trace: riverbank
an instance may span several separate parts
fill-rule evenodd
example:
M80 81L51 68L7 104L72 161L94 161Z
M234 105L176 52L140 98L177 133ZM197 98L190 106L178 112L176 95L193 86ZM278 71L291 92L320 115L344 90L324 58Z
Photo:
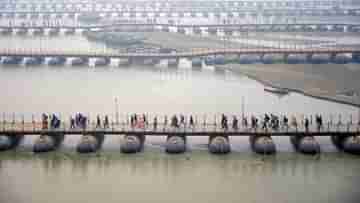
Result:
M299 93L316 98L354 106L360 106L360 102L357 95L360 95L360 68L360 64L349 64L345 65L333 64L326 64L320 65L316 64L299 64L295 65L281 64L272 65L266 64L247 65L233 64L229 64L220 67L225 68L233 72L245 75L264 84L264 85L276 88L280 88Z

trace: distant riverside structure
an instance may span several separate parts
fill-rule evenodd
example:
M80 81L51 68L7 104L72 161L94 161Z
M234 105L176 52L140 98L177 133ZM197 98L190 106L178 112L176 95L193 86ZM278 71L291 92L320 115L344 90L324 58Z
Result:
M283 23L259 24L250 23L224 24L179 24L157 23L148 23L140 21L138 22L132 22L95 24L88 25L76 23L71 24L67 23L62 25L59 21L55 24L37 25L28 24L22 25L14 25L9 21L9 25L0 25L0 34L4 35L13 33L22 35L24 34L31 33L34 35L45 34L45 31L54 32L51 34L59 34L61 30L68 34L77 32L96 31L102 30L103 31L132 32L150 32L155 31L170 32L170 30L176 30L180 33L185 33L185 30L190 30L194 33L199 34L202 32L207 32L210 34L216 34L220 31L222 31L227 35L231 35L235 32L288 32L360 32L360 24L348 23L297 23L287 24Z
M203 0L199 1L189 1L185 0L173 1L162 1L160 0L154 1L112 1L36 1L27 1L21 0L17 1L6 1L0 5L0 13L5 16L12 15L16 16L16 12L30 14L43 13L62 13L69 17L73 17L80 13L98 13L102 15L110 14L110 16L115 15L121 16L126 12L132 17L136 17L138 12L140 16L150 16L154 15L158 17L163 16L170 16L174 13L178 12L178 16L184 16L188 14L195 18L199 12L203 16L208 16L210 12L215 14L220 17L224 12L229 17L233 16L236 12L241 15L245 14L250 15L257 15L258 12L262 15L277 15L302 16L312 15L329 16L341 16L345 15L352 16L360 15L360 5L358 1L320 0L284 1L274 0L270 1L258 0L251 1L247 0L243 1L238 0L222 1L207 1Z

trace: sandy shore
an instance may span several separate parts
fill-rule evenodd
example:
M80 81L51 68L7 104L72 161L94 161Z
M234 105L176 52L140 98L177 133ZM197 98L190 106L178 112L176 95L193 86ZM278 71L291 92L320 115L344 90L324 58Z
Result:
M247 65L235 64L229 64L222 67L237 73L243 74L266 85L278 88L282 88L301 93L305 95L351 105L360 107L360 99L356 96L360 94L360 64L349 64L345 65L331 64L318 65L312 64L299 64L297 65L281 64L270 65L266 64ZM346 96L345 93L350 95L353 91L356 94L352 96Z
M234 48L245 47L246 45L242 43L238 42L225 42L218 37L214 36L187 35L179 33L163 32L148 32L143 34L147 37L146 38L145 43L160 45L160 46L165 47L173 48L179 50L189 50L193 48L223 48L225 47L230 48Z

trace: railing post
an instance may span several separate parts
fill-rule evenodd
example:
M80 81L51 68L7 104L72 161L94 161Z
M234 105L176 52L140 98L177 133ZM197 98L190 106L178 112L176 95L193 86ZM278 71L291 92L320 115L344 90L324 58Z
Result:
M217 123L216 122L216 113L214 116L214 126L216 132Z
M32 114L32 123L33 131L35 131L35 123L34 114Z
M15 113L13 113L12 126L12 130L14 130L15 124Z
M24 115L22 113L22 131L26 130L25 129L25 124Z
M330 120L331 126L333 123L333 116L334 115L330 114Z
M5 114L3 111L2 117L3 121L2 119L3 127L3 131L5 131L6 120L5 119Z
M206 113L204 116L204 120L203 124L204 130L206 127Z

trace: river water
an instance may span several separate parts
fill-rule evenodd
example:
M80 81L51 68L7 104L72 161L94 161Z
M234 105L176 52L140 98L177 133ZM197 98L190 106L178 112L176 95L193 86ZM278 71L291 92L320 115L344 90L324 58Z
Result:
M189 150L186 154L172 156L164 153L163 145L166 137L157 137L147 138L144 152L134 155L124 155L120 153L118 136L107 136L102 149L99 153L91 155L80 155L75 152L75 148L80 136L67 136L59 151L41 155L31 153L31 148L37 136L26 136L16 152L0 152L0 203L85 202L91 203L100 202L236 202L358 202L360 198L358 193L360 162L359 157L337 152L327 137L318 138L322 151L321 155L312 157L301 155L294 152L287 138L274 137L279 153L274 156L265 157L253 154L249 147L248 138L231 138L232 153L225 156L217 156L207 153L207 138L193 137L189 139ZM34 114L37 119L42 112L58 113L65 119L77 112L83 112L94 118L96 114L107 114L114 120L115 109L119 108L122 120L127 113L146 113L152 115L176 114L181 113L210 117L224 113L231 115L260 115L265 112L300 116L321 113L326 118L342 114L342 120L349 120L351 115L356 119L357 109L353 107L307 97L294 93L281 97L264 92L263 85L246 77L226 71L215 71L213 67L205 67L200 71L192 70L188 61L182 60L179 69L170 69L165 66L145 67L135 66L127 68L112 67L49 67L45 66L29 67L0 66L0 110L7 119L11 119L14 112L17 119L23 114L29 121ZM62 49L78 48L83 49L101 46L89 43L78 36L78 44L63 38L55 38L46 42L44 46L58 46ZM8 46L38 47L39 45L20 40L8 42Z

